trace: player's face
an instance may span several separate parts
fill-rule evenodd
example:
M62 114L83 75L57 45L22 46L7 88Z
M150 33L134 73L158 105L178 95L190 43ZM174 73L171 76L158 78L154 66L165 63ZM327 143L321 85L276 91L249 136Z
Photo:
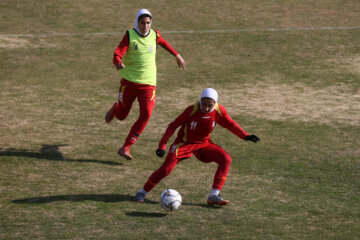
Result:
M138 21L138 27L142 35L144 35L150 30L151 26L151 18L146 16L145 17L141 17Z
M203 98L201 101L200 107L202 112L206 114L207 113L208 113L214 108L215 102L213 99L209 98Z

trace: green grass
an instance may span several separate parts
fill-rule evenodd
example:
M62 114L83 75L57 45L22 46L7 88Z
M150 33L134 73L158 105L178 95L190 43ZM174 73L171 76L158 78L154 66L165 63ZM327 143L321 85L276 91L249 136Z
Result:
M360 4L356 1L261 1L152 1L134 3L126 1L95 1L1 1L0 6L0 81L0 239L358 239L360 230L359 202L360 182L360 103L360 48L358 42L360 30L268 31L221 33L165 33L171 30L194 30L345 27L358 25ZM193 158L183 162L148 195L148 200L143 204L134 203L133 197L149 176L164 161L153 154L167 125L187 106L196 101L205 86L218 89L220 102L244 129L259 136L262 141L256 144L245 142L220 127L214 129L213 140L229 152L233 160L230 173L221 194L232 203L222 208L209 208L206 203L216 165L202 163ZM156 105L150 122L132 151L135 160L129 162L118 157L116 153L138 115L137 103L126 121L104 124L103 117L107 110L116 99L120 78L112 64L113 52L126 29L131 28L136 11L144 7L150 9L154 16L153 26L178 50L187 62L188 68L185 72L178 69L172 56L159 47L158 54L158 84ZM165 188L174 188L182 194L183 204L180 210L170 213L163 211L158 204L159 195ZM13 37L8 34L44 34L49 33L74 33L80 35L66 36ZM97 32L119 32L114 35L85 35Z

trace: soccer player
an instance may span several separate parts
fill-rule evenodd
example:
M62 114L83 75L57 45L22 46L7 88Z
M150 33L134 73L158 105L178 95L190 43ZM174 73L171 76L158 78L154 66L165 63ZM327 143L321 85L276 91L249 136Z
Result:
M218 165L213 181L212 189L206 203L210 205L225 205L229 204L229 200L224 200L219 194L226 180L231 162L231 158L228 153L219 146L213 143L210 139L211 132L217 124L227 129L242 139L254 142L260 141L259 137L249 134L240 127L228 114L224 107L217 103L218 97L217 91L211 88L207 88L202 93L200 101L186 108L184 112L177 117L174 121L170 123L160 141L156 152L157 156L162 157L164 156L167 143L170 138L178 127L181 127L173 144L170 146L168 155L160 168L153 172L146 182L142 189L136 193L135 201L140 202L144 202L145 195L149 192L164 178L169 175L178 163L183 160L190 158L193 154L201 161L205 163L216 162Z
M130 152L130 148L136 141L144 129L151 116L155 102L156 78L157 71L156 64L156 60L157 44L163 47L177 58L176 60L179 67L186 69L186 64L184 60L176 50L166 41L162 37L158 31L151 29L152 21L152 15L147 9L141 9L137 13L133 29L127 31L114 53L113 62L122 77L119 92L118 99L108 111L105 117L105 122L110 123L115 117L120 120L124 120L128 115L135 99L138 98L140 113L138 119L133 125L122 147L118 149L118 154L128 160L132 159Z

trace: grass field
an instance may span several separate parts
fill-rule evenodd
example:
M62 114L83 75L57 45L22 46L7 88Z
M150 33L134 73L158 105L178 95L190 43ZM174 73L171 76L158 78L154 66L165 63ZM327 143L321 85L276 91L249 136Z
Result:
M0 5L0 94L0 239L360 239L360 1L354 0L286 1L282 0L256 1L136 1L83 0L37 1L1 0ZM150 193L145 204L134 203L133 197L149 176L163 161L154 152L167 124L187 106L196 101L204 87L213 87L219 91L219 101L245 130L260 137L262 141L256 144L243 141L220 127L214 130L213 140L229 152L233 159L230 174L221 194L232 203L222 208L207 207L206 203L216 164L203 164L192 158L178 165L173 172ZM156 105L150 122L132 151L133 161L122 160L116 154L138 113L137 103L126 121L115 121L108 125L104 124L104 114L116 99L120 78L112 63L113 52L126 30L132 28L135 15L140 8L147 8L153 13L153 28L159 30L167 41L178 50L187 62L187 71L179 70L173 57L160 47L158 53L158 84ZM183 204L180 210L170 213L163 212L158 203L159 194L166 188L174 188L182 194Z

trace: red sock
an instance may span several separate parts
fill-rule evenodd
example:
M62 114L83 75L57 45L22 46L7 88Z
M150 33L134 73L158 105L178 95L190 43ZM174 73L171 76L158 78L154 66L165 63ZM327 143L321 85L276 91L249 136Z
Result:
M124 145L123 143L123 148L127 149L127 150L136 142L138 138L135 134L129 133L128 137L126 139Z
M214 179L212 187L213 188L220 190L221 190L224 184L225 184L226 178L227 177L220 178L222 177L218 178L220 177L214 177Z
M144 188L145 191L149 192L157 185L153 183L152 183L150 179L148 179L143 188Z

